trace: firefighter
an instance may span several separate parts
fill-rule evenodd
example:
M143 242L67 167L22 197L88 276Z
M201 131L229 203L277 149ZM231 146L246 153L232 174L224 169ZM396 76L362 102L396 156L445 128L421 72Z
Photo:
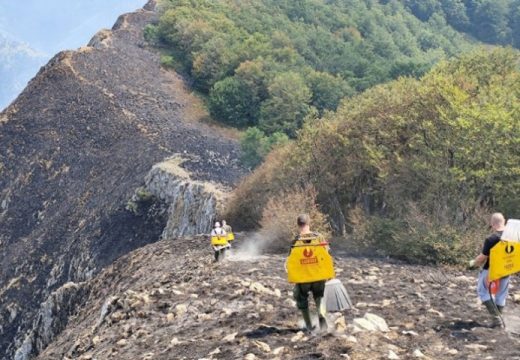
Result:
M490 226L494 233L487 237L484 242L482 252L474 259L470 261L470 268L473 268L482 266L478 279L477 288L477 292L480 299L488 311L491 315L493 320L492 327L502 327L502 323L500 316L505 306L508 294L509 276L499 279L495 299L491 296L491 292L489 288L490 284L488 280L490 261L490 254L491 250L496 244L500 242L502 234L505 228L505 219L502 213L495 213L491 215Z
M214 251L214 263L224 259L226 251L230 246L227 240L227 235L225 230L221 226L219 222L216 222L214 227L211 232L211 243L213 247Z
M334 277L334 270L331 256L328 252L328 244L319 233L311 231L310 226L310 218L308 214L303 214L297 217L298 234L293 241L286 265L288 273L289 281L295 284L293 291L293 295L298 308L301 312L305 325L307 331L313 330L309 308L309 294L312 293L317 308L320 329L323 330L327 329L327 323L322 305L326 281Z

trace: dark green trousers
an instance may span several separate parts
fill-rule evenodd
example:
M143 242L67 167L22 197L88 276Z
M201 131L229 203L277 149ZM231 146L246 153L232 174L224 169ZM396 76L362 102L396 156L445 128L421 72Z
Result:
M297 304L298 309L303 310L308 309L309 307L308 297L310 292L311 292L315 301L318 298L322 298L324 295L325 285L325 281L320 281L316 282L296 284L293 290L293 297Z

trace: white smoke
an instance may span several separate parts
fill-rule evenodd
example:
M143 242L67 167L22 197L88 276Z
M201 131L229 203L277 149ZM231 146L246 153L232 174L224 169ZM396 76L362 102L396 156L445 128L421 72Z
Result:
M262 254L269 246L271 242L270 237L264 233L260 232L255 233L247 234L245 239L241 241L237 247L232 248L231 252L227 257L228 260L233 261L253 261L262 258Z

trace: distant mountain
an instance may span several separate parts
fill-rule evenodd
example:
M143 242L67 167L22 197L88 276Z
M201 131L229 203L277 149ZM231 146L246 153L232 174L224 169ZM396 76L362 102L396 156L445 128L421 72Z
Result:
M135 10L145 5L145 0L100 0L78 1L54 0L45 1L27 0L22 2L8 1L0 1L0 110L7 106L25 86L28 80L34 76L40 67L59 51L69 49L75 49L85 44L96 32L102 28L111 26L120 14Z
M32 49L26 44L11 40L0 34L0 108L8 104L25 86L27 82L34 74L36 69L42 65L47 60L45 55Z
M0 30L11 34L17 38L29 44L34 48L46 53L51 56L61 50L79 47L88 41L100 28L111 26L120 14L131 11L141 7L145 4L146 0L95 0L83 1L49 0L44 1L34 0L26 0L22 2L8 1L0 2Z

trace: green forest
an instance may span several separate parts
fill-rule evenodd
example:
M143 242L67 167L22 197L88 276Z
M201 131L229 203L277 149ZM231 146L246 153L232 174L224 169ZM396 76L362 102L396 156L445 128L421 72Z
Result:
M493 44L508 45L520 48L520 0L403 0L404 5L416 16L423 21L428 21L433 18L442 18L455 29L469 34L481 41Z
M296 136L296 132L307 118L319 118L327 111L334 111L342 99L363 91L375 85L403 76L420 77L440 60L469 51L478 41L519 46L520 0L404 0L400 1L348 0L257 0L253 1L163 0L161 4L161 16L157 24L147 26L145 33L148 40L163 48L162 63L189 75L198 91L207 97L208 107L213 118L225 124L246 130L243 141L244 161L248 166L256 167L274 146Z
M227 217L239 220L237 225L244 228L264 227L270 220L291 217L290 204L300 204L306 198L306 208L319 219L318 228L355 239L358 244L377 249L384 254L413 261L436 263L457 263L474 250L476 240L484 234L483 215L490 209L503 211L510 216L520 216L520 100L519 52L512 47L519 47L520 0L253 0L247 1L163 0L159 22L146 28L145 35L149 41L162 49L162 63L188 75L194 86L206 99L212 118L243 130L242 147L244 164L257 170L238 187Z
M423 22L411 13L404 4L394 0L385 4L374 1L350 0L335 1L287 0L261 0L253 1L163 0L162 15L157 25L146 28L146 38L164 48L163 63L189 74L193 80L195 88L207 96L212 117L224 123L241 128L258 127L247 133L248 138L275 134L275 139L284 139L281 133L293 138L307 117L318 117L328 110L335 110L341 99L400 76L420 76L441 59L470 49L472 45L461 33L453 29L445 20L435 17ZM274 144L273 139L261 139L263 144Z
M487 230L484 226L488 210L502 211L512 218L520 217L520 57L518 51L497 49L492 51L478 51L462 56L459 60L440 63L421 79L403 78L370 89L343 103L336 113L329 113L320 121L306 123L295 141L272 152L261 166L238 189L228 217L241 220L244 228L256 228L265 216L276 217L268 205L270 199L282 197L285 204L291 203L291 192L297 195L310 186L317 192L316 203L327 216L337 234L348 233L358 241L389 255L408 260L433 263L458 263L474 252Z

